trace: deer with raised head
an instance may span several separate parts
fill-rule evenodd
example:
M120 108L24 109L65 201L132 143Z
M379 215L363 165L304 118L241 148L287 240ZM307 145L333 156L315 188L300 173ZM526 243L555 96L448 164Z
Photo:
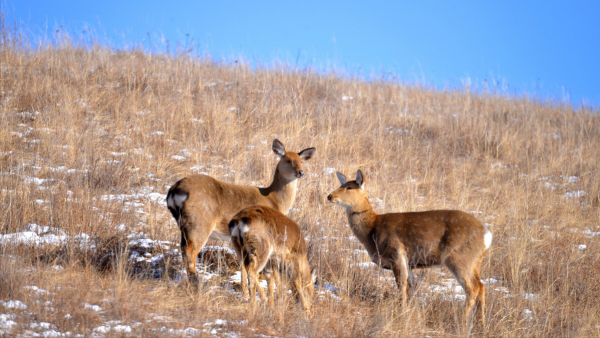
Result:
M209 238L227 241L231 238L228 226L230 219L243 208L254 205L262 205L271 207L283 213L287 213L292 206L295 199L297 188L297 179L304 175L302 162L309 159L315 154L316 148L307 148L298 153L290 151L286 151L284 146L279 140L275 139L272 146L273 151L280 158L276 167L272 183L266 188L236 185L219 181L207 175L193 175L176 182L169 190L166 198L168 208L178 224L181 234L181 248L183 260L192 285L197 285L196 259L198 254ZM247 295L247 289L242 281L242 292ZM246 272L242 264L242 277L246 277Z
M314 295L314 283L315 279L308 262L306 245L298 225L279 211L265 206L252 206L242 210L230 220L229 227L233 246L248 274L250 294L250 301L254 306L257 287L261 301L265 301L264 293L259 285L258 275L262 270L268 282L269 305L274 306L274 284L277 285L278 293L282 295L283 287L280 276L291 281L291 288L306 311L310 313L310 301Z
M485 288L480 279L479 270L484 255L491 244L493 234L470 214L456 210L438 210L419 212L376 214L369 203L365 189L365 177L359 169L355 181L349 181L342 173L335 173L342 185L326 197L329 201L345 208L351 230L367 251L372 261L383 268L392 270L395 276L397 285L400 290L403 308L406 308L406 300L407 282L413 282L411 269L446 266L463 288L466 294L465 320L471 321L471 312L475 304L480 316L481 323L484 323Z

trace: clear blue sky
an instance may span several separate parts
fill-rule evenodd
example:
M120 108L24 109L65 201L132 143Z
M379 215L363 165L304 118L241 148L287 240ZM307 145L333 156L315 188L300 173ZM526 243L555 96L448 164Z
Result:
M309 66L323 70L335 69L367 78L374 76L395 76L405 82L415 82L445 88L460 87L467 79L481 87L485 81L499 83L498 88L510 94L522 95L526 92L539 97L571 102L578 106L583 102L596 108L600 107L600 1L330 1L113 1L58 1L4 0L2 8L9 23L18 22L24 31L35 41L51 39L56 29L65 29L73 35L89 36L90 29L98 40L122 49L137 46L163 48L167 39L171 46L191 44L194 40L195 52L211 54L215 60L243 57L247 61L270 64L277 59L302 68Z

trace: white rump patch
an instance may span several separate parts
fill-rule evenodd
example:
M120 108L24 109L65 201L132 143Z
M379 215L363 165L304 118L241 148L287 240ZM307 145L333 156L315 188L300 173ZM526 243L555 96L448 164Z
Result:
M487 250L491 245L492 241L492 232L488 230L486 230L486 232L484 236L484 243Z
M232 229L231 234L231 236L237 238L239 234L239 229L238 231L239 227L237 226L236 226Z
M167 198L167 204L169 208L174 208L176 207L180 209L183 208L183 205L187 199L187 195L183 194L175 194L173 195L169 195Z
M247 232L248 234L249 228L249 226L248 225L244 223L240 223L238 227L240 228L241 236L244 236Z
M246 233L248 233L249 229L248 225L240 221L237 226L234 227L231 232L231 236L234 237L235 237L241 240L243 239Z

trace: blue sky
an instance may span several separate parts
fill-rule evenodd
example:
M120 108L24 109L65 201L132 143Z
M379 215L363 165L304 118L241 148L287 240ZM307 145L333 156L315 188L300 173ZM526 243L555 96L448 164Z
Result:
M294 66L337 71L369 78L378 77L395 78L404 82L431 85L441 88L461 88L467 81L481 89L485 85L511 95L527 95L599 108L600 102L600 1L393 1L156 1L58 1L4 0L2 8L9 23L17 22L33 41L50 41L56 29L66 30L75 37L90 37L90 30L98 40L118 48L148 47L164 50L167 39L172 49L177 44L190 46L193 40L195 53L212 55L215 60L242 58L253 63L272 64L276 59Z

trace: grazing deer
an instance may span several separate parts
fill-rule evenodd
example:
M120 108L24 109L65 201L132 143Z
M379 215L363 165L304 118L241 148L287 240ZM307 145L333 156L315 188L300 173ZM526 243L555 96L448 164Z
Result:
M231 238L228 225L231 218L240 210L251 205L265 205L278 210L283 213L287 213L292 206L295 199L297 187L297 179L304 175L302 162L311 158L315 154L316 148L307 148L298 153L286 151L284 146L279 140L275 139L272 146L273 151L280 159L276 167L273 180L270 186L263 188L235 185L219 181L207 175L194 175L180 180L170 188L166 198L168 208L178 224L181 234L181 247L184 264L187 270L189 280L195 286L198 282L198 277L196 271L196 257L209 238L227 241ZM242 265L242 281L247 274ZM245 295L247 290L243 281L242 290Z
M229 227L233 246L248 273L250 293L250 301L254 306L257 287L261 301L265 301L265 295L259 285L258 273L264 270L268 285L269 301L270 306L274 306L274 281L280 294L283 289L279 276L280 272L284 278L291 280L292 289L306 311L310 312L310 301L314 295L314 276L310 268L307 257L307 248L299 227L296 223L277 210L264 206L252 206L242 210L230 220Z
M406 308L406 295L407 281L412 282L411 268L422 268L446 266L465 290L466 296L465 319L470 322L471 311L476 301L482 323L484 323L485 288L480 279L479 270L484 254L491 245L492 233L470 214L455 210L439 210L419 212L376 214L369 203L365 189L365 178L359 169L355 181L348 181L344 175L338 172L337 176L342 185L326 198L331 202L336 203L345 208L350 226L354 234L367 250L373 262L385 269L392 269L402 297L402 306Z

